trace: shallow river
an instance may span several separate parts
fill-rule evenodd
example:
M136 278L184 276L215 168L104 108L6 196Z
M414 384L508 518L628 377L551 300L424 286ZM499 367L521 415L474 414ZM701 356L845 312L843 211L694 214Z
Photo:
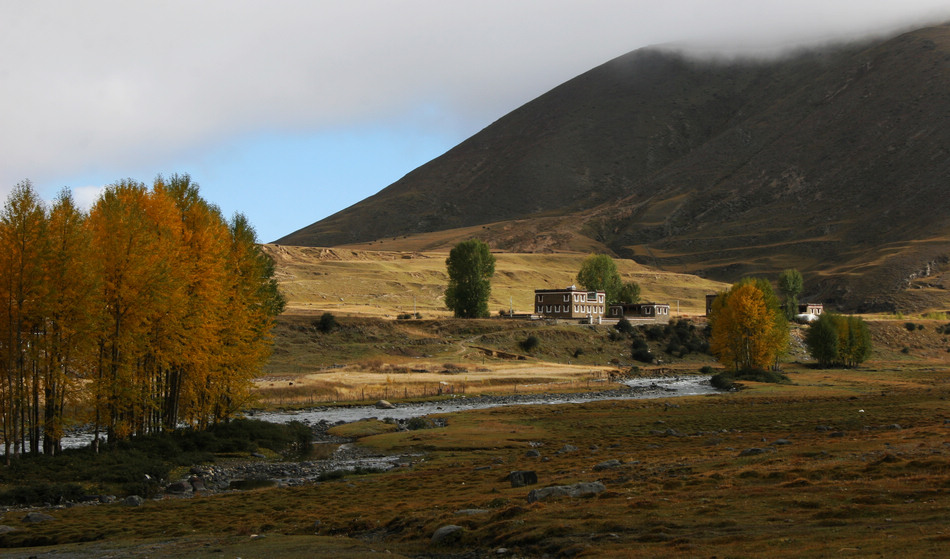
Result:
M380 409L374 406L328 407L286 412L261 412L250 415L257 419L277 423L299 421L306 424L350 422L371 418L389 418L400 420L427 415L514 405L561 404L620 399L645 399L712 394L720 392L709 384L709 376L686 376L682 377L629 379L624 382L631 390L613 390L601 392L566 394L540 394L524 395L459 397L448 400L409 404L398 404L394 409ZM92 433L75 433L63 438L63 447L74 448L90 445L93 438Z
M382 409L372 406L318 408L291 412L270 412L254 414L254 418L277 423L299 421L309 424L324 421L328 423L349 422L372 418L389 418L400 420L427 415L512 405L558 404L578 403L602 400L667 398L671 397L712 394L721 392L709 384L710 376L686 376L682 377L629 379L623 382L632 390L615 390L600 392L565 394L544 394L473 397L460 396L449 400L409 404L398 404L394 409Z

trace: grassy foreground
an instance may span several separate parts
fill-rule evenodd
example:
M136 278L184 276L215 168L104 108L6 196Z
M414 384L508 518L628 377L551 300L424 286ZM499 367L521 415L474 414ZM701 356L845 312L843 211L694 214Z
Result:
M445 428L378 434L362 438L361 444L387 451L414 454L411 464L388 473L348 477L304 487L148 502L137 509L117 505L52 509L52 522L22 524L23 511L7 511L0 522L17 528L0 536L0 545L8 547L92 542L57 549L92 558L110 546L121 546L124 555L220 557L227 552L257 557L298 556L367 556L384 551L409 556L462 556L471 549L487 557L504 547L515 556L750 556L771 557L884 556L943 557L950 539L946 518L950 512L950 383L945 368L907 365L856 371L789 370L791 385L749 385L747 390L710 397L503 408L450 415ZM532 488L600 480L607 490L592 498L567 498L528 504L527 495ZM459 543L434 548L429 540L438 527L451 523L465 528ZM511 470L534 470L540 482L534 487L512 488L506 477ZM44 548L6 550L11 557L43 556ZM612 458L621 464L605 469L595 467Z

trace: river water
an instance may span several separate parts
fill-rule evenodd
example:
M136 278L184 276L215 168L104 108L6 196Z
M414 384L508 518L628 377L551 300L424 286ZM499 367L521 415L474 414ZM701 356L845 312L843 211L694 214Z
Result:
M391 418L395 420L403 420L428 415L512 405L564 404L619 399L649 399L714 394L720 392L709 384L710 376L691 376L629 379L623 382L629 389L596 392L565 394L538 394L522 395L457 397L453 399L409 404L398 404L394 409L380 409L375 406L345 406L316 408L296 411L274 412L260 412L249 414L253 418L275 423L285 423L298 420L306 424L350 422L373 418ZM78 448L91 444L93 437L92 432L77 432L63 438L63 448Z
M394 409L380 409L375 406L327 407L296 411L255 413L254 418L277 423L299 421L307 424L349 422L373 418L389 418L400 420L429 415L512 405L564 404L604 400L665 398L720 393L709 382L710 376L685 376L681 377L629 379L623 382L629 389L567 394L546 394L458 397L447 400L407 404L398 404Z

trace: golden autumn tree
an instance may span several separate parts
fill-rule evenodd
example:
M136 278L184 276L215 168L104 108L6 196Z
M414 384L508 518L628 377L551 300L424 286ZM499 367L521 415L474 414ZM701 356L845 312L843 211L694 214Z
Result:
M229 238L230 244L227 261L227 304L229 311L221 332L222 362L218 380L222 385L212 413L212 421L229 420L250 398L251 381L269 356L271 347L271 332L275 317L283 311L285 301L278 289L274 274L274 262L261 249L257 242L256 233L244 215L236 214L229 224Z
M3 374L0 398L4 447L8 462L11 456L27 451L27 442L31 453L39 452L40 436L40 343L42 328L42 304L47 292L43 263L46 256L46 216L44 207L29 181L22 181L13 189L0 215L0 244L2 248L2 271L0 275L0 295L2 299L4 317L2 326Z
M175 333L178 314L173 303L180 298L179 287L173 280L178 243L177 219L174 204L165 196L152 196L143 184L127 180L108 186L92 209L88 218L96 270L100 277L99 306L103 314L99 331L100 357L95 383L96 427L104 426L110 441L125 438L134 432L145 430L157 404L154 398L155 379L148 374L167 349L156 344L163 333Z
M227 305L227 257L230 246L230 236L227 226L218 209L200 198L198 185L187 175L174 175L168 179L158 177L154 186L154 194L167 196L175 205L181 229L178 263L175 269L175 280L183 287L179 328L185 335L180 337L181 347L164 361L161 376L164 385L161 394L163 423L166 428L174 428L182 418L197 426L204 425L212 413L213 404L224 384L217 378L222 367L223 355L221 332L231 310Z
M771 289L765 289L755 280L744 280L718 296L713 304L710 319L712 330L710 349L721 363L738 371L744 370L767 369L775 364L778 356L783 353L787 345L787 326L774 295L770 298Z
M103 431L110 442L141 434L177 428L185 421L198 428L230 418L248 401L253 381L269 354L272 319L283 310L283 301L273 277L274 263L261 251L252 227L242 215L229 223L215 206L202 199L197 186L186 174L157 178L151 188L129 179L108 186L87 215L78 209L67 191L62 192L48 212L27 181L16 186L0 214L0 299L4 308L0 326L0 430L8 461L24 451L58 453L65 425L70 421L92 420L96 449ZM88 419L66 417L67 402L82 402L92 413Z
M47 234L48 250L44 268L48 289L43 304L45 331L43 350L45 354L43 392L44 411L43 420L43 450L48 456L59 452L65 423L65 407L68 399L78 396L81 389L83 372L92 368L95 345L95 312L93 294L97 291L96 280L89 265L90 257L89 237L84 213L77 208L69 192L63 189L49 211Z

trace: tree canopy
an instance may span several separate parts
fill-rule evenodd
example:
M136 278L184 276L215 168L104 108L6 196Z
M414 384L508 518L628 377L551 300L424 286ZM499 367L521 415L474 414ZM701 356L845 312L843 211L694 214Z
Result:
M759 369L763 370L773 366L788 346L788 326L775 295L767 280L748 278L737 283L728 292L720 293L713 303L710 318L712 333L710 348L719 361L728 367L734 367L736 371Z
M253 230L242 215L226 222L218 208L202 199L194 182L187 175L157 178L151 188L130 179L107 186L88 214L78 209L66 190L46 209L27 181L17 185L0 214L0 237L6 250L0 256L0 295L7 319L0 322L0 417L7 458L23 452L57 453L67 424L86 421L111 441L177 427L184 421L198 428L230 418L247 400L252 382L269 354L272 318L281 311L284 303L273 278L273 263L259 248ZM90 410L90 416L66 416L66 410Z
M476 239L472 239L457 244L451 251L446 263L449 280L445 296L446 306L454 312L454 316L460 318L485 318L489 317L488 301L491 291L490 279L495 273L495 259L486 243Z
M786 269L779 275L778 286L779 290L784 296L783 308L787 320L792 320L798 312L798 296L802 291L804 287L803 279L801 273L796 269Z
M605 254L592 254L585 259L577 275L576 281L584 289L590 291L605 291L607 304L620 303L635 303L639 301L640 295L640 286L634 282L623 283L615 262L611 257Z
M855 367L870 357L872 346L870 333L865 322L860 317L838 315L833 313L823 313L818 319L809 326L805 339L806 344L812 357L818 361L820 367Z

